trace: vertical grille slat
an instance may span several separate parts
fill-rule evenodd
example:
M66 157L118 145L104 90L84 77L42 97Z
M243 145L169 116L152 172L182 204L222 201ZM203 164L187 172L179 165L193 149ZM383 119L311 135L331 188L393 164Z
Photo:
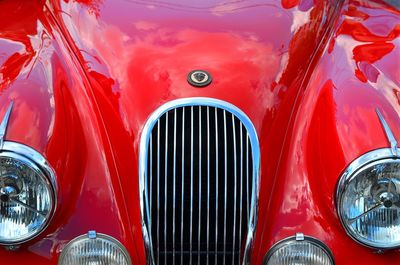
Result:
M182 111L182 161L181 180L181 249L181 253L185 252L184 251L183 246L184 246L183 241L183 237L184 219L184 183L185 185L184 176L185 176L184 171L185 155L184 157L185 143L184 145L185 137L185 109L183 106ZM181 255L180 262L181 260L181 265L183 265L183 255Z
M251 218L251 199L254 195L253 191L254 173L251 141L248 130L242 119L228 109L211 105L186 105L168 109L158 116L149 133L146 149L147 160L144 187L146 191L144 200L149 210L148 220L145 222L151 244L149 250L154 258L150 265L201 264L213 265L220 264L241 265Z
M165 156L165 161L164 166L165 170L164 181L164 228L164 252L165 250L164 257L164 264L167 264L167 198L167 190L168 184L167 180L168 180L167 176L168 172L168 112L166 113L165 122L165 152L164 150Z
M232 115L232 123L233 141L234 161L234 192L233 198L234 196L234 203L233 212L234 210L233 219L233 241L232 246L233 244L232 251L232 265L236 264L235 263L235 258L236 230L236 216L237 208L236 204L237 198L237 161L236 156L237 158L236 145L236 141L235 122L235 118L233 114Z
M239 222L239 243L242 242L242 216L243 196L243 130L243 126L244 125L240 124L240 204L239 209L240 213ZM241 260L241 252L239 252L239 260Z
M202 151L201 153L202 145L202 141L201 136L202 126L201 107L200 105L199 110L199 158L199 167L198 165L199 171L199 193L198 191L199 197L199 213L198 232L198 253L201 253L201 219L202 215L201 213L202 185ZM197 264L201 264L200 261L200 255L198 255Z
M192 263L192 253L193 247L192 243L193 237L193 187L193 166L194 168L193 161L193 154L194 150L193 145L193 105L191 108L191 130L190 128L191 134L191 156L190 179L190 260L189 264L191 265Z
M250 215L250 211L249 188L249 138L247 133L246 142L246 188L247 190L246 195L247 213L246 217L247 221L248 224Z
M227 130L226 125L227 127L226 116L226 112L227 111L223 110L224 132L224 227L223 225L224 232L223 239L224 237L223 246L223 265L225 265L226 259L226 249L227 241L226 243L227 221L226 215L227 213L227 179L228 175L227 168Z
M153 165L153 161L152 138L153 138L151 134L150 141L150 148L149 152L150 156L149 155L150 167L150 192L150 196L149 200L151 201L149 203L150 207L148 208L152 209L152 193L153 187L152 183L153 179L153 169L152 171ZM150 212L150 223L149 221L150 232L152 229L152 221L151 223L152 217L152 212Z
M160 243L159 236L160 216L160 121L158 121L157 124L157 238L157 254L156 252L157 258L157 264L161 264L159 263Z
M215 143L216 163L216 173L215 171L216 179L216 198L215 203L216 213L215 232L215 265L219 264L218 263L218 215L219 211L218 213L219 191L219 166L218 168L219 163L218 140L219 135L218 134L218 124L217 109L214 110L215 114L215 131L216 139L215 137L216 145Z
M176 129L177 117L177 111L178 110L174 109L174 149L173 153L174 157L173 166L173 239L173 264L175 264L175 227L176 217L175 213L176 209L176 154L177 150L176 145L176 133L177 127Z
M209 227L210 229L210 161L211 160L207 159L207 251L206 264L209 265L209 256L210 236L210 232ZM210 155L210 121L209 106L207 106L207 156L209 159Z

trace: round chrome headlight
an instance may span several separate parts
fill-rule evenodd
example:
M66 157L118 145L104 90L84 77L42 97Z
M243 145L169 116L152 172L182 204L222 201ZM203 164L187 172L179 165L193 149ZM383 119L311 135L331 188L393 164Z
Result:
M264 265L307 265L311 264L316 265L334 265L334 260L332 255L328 247L318 240L314 238L306 236L298 232L295 237L291 237L283 240L274 245L268 253L265 260Z
M68 243L62 251L58 264L61 265L95 265L99 264L116 265L131 265L130 257L124 246L117 240L107 235L98 233L94 231L89 231L88 234L79 236Z
M392 150L387 148L373 151L362 156L350 164L340 179L337 190L337 202L338 214L344 227L349 235L361 244L374 248L383 249L388 249L400 247L400 158L393 154Z
M0 151L0 244L7 245L14 245L22 243L35 237L46 228L52 216L55 206L55 196L54 175L53 171L42 156L34 150L24 145L12 142L6 141Z

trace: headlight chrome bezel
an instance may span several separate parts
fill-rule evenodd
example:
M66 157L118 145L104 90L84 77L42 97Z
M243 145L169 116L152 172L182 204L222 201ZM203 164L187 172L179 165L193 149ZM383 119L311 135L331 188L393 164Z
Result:
M40 235L49 225L53 217L57 207L57 187L55 171L51 167L45 158L39 153L33 149L23 144L11 141L4 141L0 150L0 157L13 159L20 162L24 164L42 179L47 187L50 193L50 199L51 207L46 218L45 222L37 229L35 233L31 233L28 237L19 238L15 240L0 240L0 245L7 246L11 246L20 245L29 241L30 241Z
M394 152L392 148L381 148L369 152L359 157L350 164L341 175L338 183L336 189L336 205L337 213L341 223L347 234L351 238L358 243L364 246L374 249L385 250L396 249L400 247L400 243L395 246L383 246L380 244L371 244L365 240L353 233L346 222L345 218L343 215L343 199L346 188L358 175L368 168L373 166L379 164L387 163L393 161L400 162L400 158L397 154L399 152Z
M326 244L316 238L311 236L307 236L301 233L298 233L294 236L288 237L281 240L275 243L269 250L265 256L263 263L263 265L268 265L268 263L271 258L275 252L281 248L283 248L291 244L303 241L313 245L321 249L329 258L332 265L335 265L335 260L332 252Z

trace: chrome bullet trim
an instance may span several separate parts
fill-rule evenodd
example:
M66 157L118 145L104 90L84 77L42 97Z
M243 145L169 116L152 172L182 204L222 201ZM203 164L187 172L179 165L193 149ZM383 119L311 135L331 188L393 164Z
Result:
M13 107L13 103L12 101L9 105L7 110L0 125L0 150L4 148L3 147L4 140L7 130L9 119L10 118Z
M395 138L393 133L389 125L379 110L380 109L376 109L376 112L378 116L384 130L387 138L390 144L393 155L398 156L400 155L400 154L397 141Z

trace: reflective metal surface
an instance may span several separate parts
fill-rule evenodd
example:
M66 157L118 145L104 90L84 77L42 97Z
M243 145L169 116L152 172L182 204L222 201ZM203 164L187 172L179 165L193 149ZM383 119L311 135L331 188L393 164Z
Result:
M196 87L203 87L208 85L212 82L212 78L210 74L206 71L202 70L193 70L195 71L191 71L188 75L188 82L192 85Z
M93 264L122 265L131 265L131 259L125 247L116 239L110 236L91 230L87 234L79 236L70 241L63 249L59 258L58 265L72 265Z
M282 240L276 243L268 252L265 258L264 265L295 265L299 264L328 265L334 265L335 263L334 258L331 251L324 243L317 239L309 236L306 236L302 233L296 233L295 237L290 237Z
M396 241L396 235L397 231L400 227L400 225L395 226L398 219L398 199L393 197L400 194L396 182L389 179L391 183L386 187L381 187L377 198L372 194L373 186L360 185L365 186L363 191L357 190L352 191L357 195L362 192L369 194L371 198L361 198L363 201L374 200L375 206L370 207L368 202L364 203L364 209L361 214L358 213L356 217L349 219L343 215L349 210L344 208L345 193L352 181L360 182L363 180L357 180L358 175L371 168L383 168L383 164L398 163L399 156L394 155L391 148L385 148L372 151L361 156L351 163L340 178L337 189L336 197L338 212L342 224L349 236L361 244L369 247L381 249L389 249L398 248L400 245L398 238ZM374 231L373 212L377 213L375 226L379 225L383 226L374 228L385 230L384 222L387 222L387 226L394 226L392 232L384 231ZM385 179L383 172L374 169L369 175L374 174L376 179ZM386 244L382 238L374 234L384 234L388 241ZM389 173L393 173L393 177L400 176L397 166L397 172L390 170ZM393 208L392 214L388 213L389 208ZM358 228L354 230L354 223ZM384 204L386 201L390 203L389 205ZM368 227L365 229L359 228L362 227ZM365 209L366 204L369 208ZM361 178L365 180L366 176ZM391 197L384 198L389 195ZM360 233L365 230L365 233ZM389 236L392 234L393 238Z
M57 188L56 175L46 159L39 153L33 149L25 145L18 143L5 140L8 125L12 111L13 103L11 102L3 119L0 126L0 157L8 161L6 162L11 170L13 180L7 184L8 175L7 168L2 168L1 176L1 192L2 196L1 201L1 215L7 216L4 221L5 223L14 221L16 225L21 225L21 235L10 236L14 233L9 227L9 239L3 237L0 241L1 245L19 245L33 239L46 229L54 215L57 204ZM31 178L31 174L35 174L43 183L46 190L44 196L39 196L40 191L35 190L36 187L28 187L25 185L36 185L39 187L42 183L26 183L25 178ZM9 201L28 211L18 210L12 214L8 213ZM28 176L18 175L17 171L24 166L32 172ZM14 165L19 168L12 169L12 164L11 160L22 164L20 165ZM28 193L23 200L19 197L23 192ZM47 206L46 213L38 210ZM35 205L31 205L28 201L30 197ZM37 217L33 219L35 214L44 220L41 220ZM35 226L30 232L29 226ZM4 225L1 229L7 230ZM48 194L48 206L46 200ZM36 193L36 198L32 195ZM26 227L22 226L26 222ZM14 215L21 215L19 217ZM29 223L30 217L32 219Z
M2 161L3 167L5 163L11 168L11 160L22 164L20 165L15 165L16 169L9 171L15 172L24 166L31 171L27 176L19 175L12 176L19 179L14 179L13 183L7 184L7 168L2 167L1 184L2 192L1 208L2 222L8 223L13 221L17 227L20 226L21 231L17 233L10 228L5 228L2 223L2 231L6 230L5 234L9 234L10 238L2 237L0 240L0 245L18 245L24 243L33 239L45 230L50 223L54 214L57 203L55 180L55 176L54 172L43 157L33 149L18 143L10 142L3 142L3 148L0 152L0 158L6 162ZM29 175L34 173L44 183L31 183L25 180L33 177ZM11 206L10 204L14 204L16 208L20 206L21 210L15 210L14 213L9 213ZM46 190L44 195L39 194L44 187ZM35 185L38 187L30 187L26 185ZM13 239L12 234L16 234ZM24 198L22 197L23 193L25 193Z
M0 125L0 150L3 148L4 138L6 134L8 124L9 120L12 110L13 103L11 102L4 117L3 117L2 121Z
M390 127L379 110L380 109L376 109L377 114L382 125L385 131L385 133L389 142L391 147L392 153L395 156L400 156L398 148L398 144L396 139L393 134L392 129L391 131Z
M142 135L141 148L140 170L142 193L141 201L145 235L149 235L144 242L150 242L148 246L149 262L154 263L150 258L155 257L155 264L167 264L167 261L193 264L201 264L205 261L216 265L218 261L223 264L228 260L226 253L230 253L229 259L234 264L238 264L241 259L240 253L244 250L246 256L248 246L243 243L252 241L251 235L257 221L257 194L259 178L259 157L257 136L251 122L243 112L229 103L209 98L188 98L169 102L155 111L148 120ZM156 184L157 196L164 195L164 207L162 222L163 226L163 236L160 235L160 209L159 204L156 209L151 208L149 193L154 184L150 181L153 177L149 173L154 172L154 168L150 167L153 163L153 157L159 157L161 152L157 143L157 155L148 156L153 150L148 148L154 140L160 141L160 133L165 138L164 142L165 146L161 153L165 157L164 166L164 180L161 185L158 180ZM175 214L177 191L176 182L177 152L176 125L183 131L177 137L182 139L182 148L189 142L190 163L186 169L183 153L181 163L182 169L180 189L182 189L180 207L181 216L180 221L180 247L175 246ZM251 153L251 162L246 160L251 169L243 168L243 162L239 170L253 172L248 183L252 185L250 194L245 193L248 198L243 198L243 173L239 177L237 158L243 157L244 148L241 146L239 155L235 144L243 142L243 136L252 146L245 145L247 152ZM224 137L224 150L218 144L218 135L210 157L210 130L214 130L209 127L210 118L216 118L214 128L218 129L217 123L223 119ZM214 197L216 222L210 225L210 199ZM218 220L218 206L221 202L224 206L223 217L223 231L218 232L221 226ZM185 182L190 182L189 190L190 194L188 208L183 205L184 200ZM219 180L220 171L218 168L219 152L224 156L223 180ZM242 215L242 205L236 200L240 192L239 202L246 201L250 207L249 212L250 216ZM210 190L210 160L216 157L212 163L215 167L212 181L216 187ZM172 228L167 225L167 218L171 213L167 213L167 204L171 203L172 198L173 205L169 208L172 212ZM224 194L222 202L218 201L219 181L224 184L223 190ZM215 240L218 244L212 244L214 250L210 252L210 231L216 233ZM182 213L189 211L189 228L184 223ZM154 220L148 217L157 215L157 227L156 231L150 229ZM189 233L189 242L183 243L183 226ZM207 218L202 218L202 205L208 205ZM233 229L231 236L232 244L227 241L228 226ZM173 169L168 171L168 158L173 157ZM207 228L206 238L201 239L204 234L202 230L202 219ZM203 147L207 152L206 163L202 161L202 151ZM227 125L229 121L231 130L229 134L229 145L234 145L228 147ZM168 126L170 122L172 127L173 136L168 137ZM228 171L233 173L229 178L230 186L234 192L228 191ZM207 179L207 192L203 187L202 183ZM193 241L195 230L197 234L197 245ZM191 134L185 143L185 131ZM249 237L242 243L243 232ZM167 258L169 251L170 247L172 252L172 259ZM230 202L227 209L228 198L233 200L233 207ZM233 220L227 220L227 211L230 211L229 215ZM188 127L183 126L185 121L190 121ZM223 240L218 239L218 234L223 234ZM236 236L238 232L239 242L236 246ZM236 138L237 131L241 136L240 140ZM207 122L207 127L202 126L202 121ZM156 171L160 170L160 165L158 161ZM223 249L218 249L219 243L223 245ZM242 231L242 222L247 225ZM172 148L169 155L168 151L169 144ZM188 174L185 181L185 167ZM201 170L207 168L207 175ZM240 190L239 192L238 177L240 178ZM207 141L207 145L202 144L202 140ZM243 217L251 222L243 222ZM208 198L201 199L206 193ZM185 119L185 113L191 115ZM240 220L236 220L240 211ZM172 246L166 246L172 240ZM228 149L235 155L228 154ZM210 115L210 107L214 113ZM217 119L217 109L220 114ZM246 129L244 135L242 126ZM203 116L206 110L207 116ZM170 119L168 115L174 115ZM240 229L237 227L240 221ZM228 245L233 249L227 249ZM209 259L215 257L215 261ZM168 183L173 183L172 187Z

